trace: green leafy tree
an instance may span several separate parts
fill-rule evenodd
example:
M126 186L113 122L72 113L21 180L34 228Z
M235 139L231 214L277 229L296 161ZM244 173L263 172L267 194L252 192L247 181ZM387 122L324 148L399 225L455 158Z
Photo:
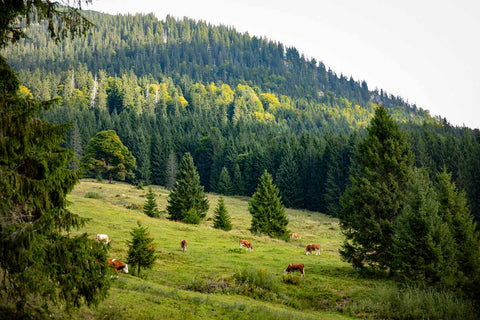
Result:
M78 180L77 173L67 168L73 159L73 152L59 146L64 142L67 126L53 124L39 119L38 115L52 107L53 101L40 102L19 91L20 85L16 75L7 64L4 58L0 56L0 272L0 317L7 319L47 319L51 317L50 306L69 311L84 304L95 305L105 298L110 285L107 277L106 248L92 240L85 234L71 236L69 231L83 227L87 220L67 210L67 195ZM59 8L57 3L46 1L3 1L0 13L0 49L23 38L29 25L47 19L51 38L59 41L67 34L76 35L81 33L91 24L73 7Z
M107 177L112 184L114 177L122 181L126 178L133 179L134 175L133 170L136 170L136 161L131 153L123 144L117 135L114 130L105 130L97 133L88 143L85 149L85 155L81 160L81 168L86 175L94 177L100 174Z
M287 233L288 220L285 214L285 210L280 198L278 188L273 183L272 176L265 170L262 176L260 177L258 186L249 203L249 211L252 216L250 232L265 234L271 237L280 238L284 237Z
M218 182L217 189L218 193L225 195L231 195L233 187L232 182L230 176L226 167L223 167L220 173L219 181Z
M153 238L151 237L147 227L143 227L138 221L137 223L137 227L132 229L130 233L132 240L127 241L128 251L128 256L127 263L137 267L137 276L140 278L141 268L152 268L157 258L156 252L156 248L153 242Z
M146 196L146 200L144 206L144 210L143 210L145 214L151 217L158 217L160 213L159 214L158 206L155 199L155 196L151 187L150 186L148 192Z
M439 205L430 180L425 170L415 170L407 187L406 202L402 212L395 222L394 227L393 247L394 251L394 262L392 266L408 279L425 281L434 284L439 283L451 287L456 284L455 275L457 271L454 239L447 225L438 214Z
M232 229L231 220L230 222L230 217L226 208L223 197L219 196L218 204L214 212L214 228L221 229L228 231Z
M190 153L186 153L182 159L179 170L176 176L176 180L168 199L167 211L169 215L169 219L177 221L183 221L187 223L198 223L205 218L209 206L208 201L204 193L203 188L200 184L199 175L194 165L192 157Z
M393 231L393 222L401 214L405 200L405 194L406 186L413 161L411 152L404 134L383 106L375 110L375 116L372 120L365 140L358 145L356 159L356 164L351 175L351 184L346 190L341 199L342 208L339 213L341 228L347 238L340 252L343 258L355 266L359 267L367 263L372 267L387 268L393 259L392 255ZM377 254L369 254L373 252Z

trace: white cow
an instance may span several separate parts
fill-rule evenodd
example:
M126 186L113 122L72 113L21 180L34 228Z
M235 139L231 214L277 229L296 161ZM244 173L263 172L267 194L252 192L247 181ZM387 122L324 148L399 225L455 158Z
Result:
M96 237L97 237L97 241L100 242L105 242L103 243L108 244L110 242L109 238L107 234L97 234Z

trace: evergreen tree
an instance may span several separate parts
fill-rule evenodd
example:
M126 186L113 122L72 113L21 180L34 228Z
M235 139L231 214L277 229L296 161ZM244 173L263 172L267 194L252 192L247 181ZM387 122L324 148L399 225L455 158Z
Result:
M167 175L166 188L170 190L174 187L176 177L177 173L177 158L174 152L175 151L170 151L167 162Z
M245 191L245 187L243 182L242 175L239 164L235 163L233 171L233 180L232 182L233 194L238 195L243 195Z
M123 144L113 129L99 132L89 141L85 149L85 155L81 160L81 167L84 173L88 176L96 176L99 174L107 176L111 184L114 177L120 180L125 180L126 177L132 179L134 176L133 170L136 170L136 160L128 149Z
M204 193L203 188L200 184L199 175L194 165L192 156L187 152L182 159L179 170L176 176L176 180L168 199L167 211L169 215L169 220L182 221L189 223L198 223L205 218L209 206L208 201Z
M220 194L227 195L231 195L232 193L233 186L231 181L230 176L226 167L223 167L221 172L217 186L217 192Z
M227 231L231 230L232 228L229 215L226 208L223 197L219 196L218 204L214 212L214 228L221 229Z
M341 228L346 237L346 241L341 250L342 257L356 266L362 266L367 263L374 267L387 268L392 262L393 223L402 211L405 200L406 185L413 161L411 153L405 137L384 107L378 107L375 112L375 116L372 120L365 140L358 145L355 167L351 175L351 184L341 198L342 209L339 213ZM368 254L375 251L377 254Z
M84 304L95 305L105 298L110 284L107 277L106 248L84 234L72 236L70 230L83 227L87 220L68 211L66 197L78 180L77 173L67 168L73 159L73 152L61 147L66 134L67 126L54 124L38 119L38 115L52 107L53 101L40 102L19 91L20 85L16 75L7 64L5 59L0 54L0 275L0 316L5 319L47 319L51 317L51 305L69 311ZM0 49L25 37L25 30L32 24L44 19L50 22L50 37L60 41L67 33L80 34L89 23L76 9L69 6L59 9L56 3L48 1L16 1L3 3L0 15Z
M286 150L286 153L280 165L276 184L279 188L281 197L285 206L292 208L297 207L300 202L300 197L299 193L300 187L300 177L297 164L293 156L293 154L290 150Z
M144 206L144 210L143 210L145 214L151 217L158 217L160 213L159 212L157 204L155 198L155 196L151 187L150 186L148 192L146 196L146 200Z
M414 170L407 186L406 203L401 214L394 223L394 262L392 266L408 279L426 281L433 284L440 283L444 285L453 286L455 282L456 265L455 260L455 247L454 240L447 225L438 214L439 204L429 178L425 170Z
M137 223L137 227L132 229L130 233L132 240L127 241L128 251L128 256L127 263L137 267L137 276L140 277L141 268L152 268L157 258L156 252L156 248L151 237L147 227L143 227L138 221Z
M250 232L265 234L271 237L282 238L287 234L287 230L288 220L285 214L285 210L280 198L278 188L273 184L273 180L270 174L265 170L262 176L260 177L258 186L249 203L249 211L252 216Z
M439 214L448 225L455 242L455 255L460 273L460 280L470 293L479 293L480 275L480 241L478 232L476 230L476 224L473 220L473 216L471 215L467 206L465 195L463 192L458 192L455 185L451 180L451 176L444 167L444 171L438 174L437 197L439 204Z

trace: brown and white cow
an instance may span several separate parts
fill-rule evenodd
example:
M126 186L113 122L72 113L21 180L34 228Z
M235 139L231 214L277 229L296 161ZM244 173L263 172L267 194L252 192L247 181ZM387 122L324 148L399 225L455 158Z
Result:
M296 270L300 271L301 275L301 277L305 277L304 264L299 264L291 263L284 272L284 274L290 273L288 274L290 274L294 272Z
M109 257L108 262L114 269L118 276L119 270L121 270L125 273L128 274L128 265L123 263L116 259L110 258Z
M239 242L239 248L242 248L244 246L249 250L252 252L253 252L253 246L251 242L247 240L240 239Z
M305 253L306 255L311 254L313 250L315 250L315 254L320 256L322 248L319 244L309 244L306 246Z
M298 233L294 233L296 232L290 234L290 239L301 239L301 238Z
M97 234L96 237L98 242L105 242L103 243L108 244L110 242L109 238L107 234Z
M187 250L187 242L184 238L181 242L181 250L184 252L188 251Z

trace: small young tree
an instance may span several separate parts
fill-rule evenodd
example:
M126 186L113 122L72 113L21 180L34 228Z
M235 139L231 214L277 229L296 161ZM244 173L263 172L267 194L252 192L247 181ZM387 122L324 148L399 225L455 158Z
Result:
M128 256L127 263L137 267L137 276L141 277L140 276L141 268L151 268L154 264L157 257L156 253L155 255L156 248L146 226L145 228L137 221L137 227L133 229L130 233L132 237L132 241L127 241L128 251Z
M249 202L249 211L252 215L252 218L250 231L253 233L262 233L272 237L280 238L286 235L287 231L288 220L285 214L285 210L280 198L278 188L273 183L272 176L265 170L259 181L256 191Z
M159 214L158 206L155 199L155 196L151 187L150 186L148 192L146 196L146 200L144 206L144 210L143 210L145 214L151 217L158 217L160 213Z
M182 221L188 223L193 223L197 224L204 218L209 207L208 200L205 195L203 190L203 186L200 185L199 175L194 165L192 157L190 153L186 153L182 159L179 170L176 176L176 180L168 199L167 211L169 215L169 220Z
M231 223L230 221L230 217L226 209L226 208L223 197L219 196L218 204L215 210L214 221L214 228L222 229L226 231L228 231L232 229Z

